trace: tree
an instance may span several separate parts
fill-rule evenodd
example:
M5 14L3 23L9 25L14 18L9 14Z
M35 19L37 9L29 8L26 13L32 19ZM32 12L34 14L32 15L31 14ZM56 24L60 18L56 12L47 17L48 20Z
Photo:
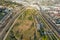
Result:
M37 40L36 31L34 33L34 40Z

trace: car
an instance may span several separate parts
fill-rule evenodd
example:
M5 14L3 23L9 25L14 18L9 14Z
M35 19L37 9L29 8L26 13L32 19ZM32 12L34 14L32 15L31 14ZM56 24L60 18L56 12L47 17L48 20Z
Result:
M58 20L57 18L55 22L57 23L55 24L60 24L60 17Z

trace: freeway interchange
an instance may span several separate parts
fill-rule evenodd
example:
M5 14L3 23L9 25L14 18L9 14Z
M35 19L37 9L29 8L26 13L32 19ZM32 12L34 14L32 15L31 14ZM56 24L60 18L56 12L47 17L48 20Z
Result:
M36 28L37 28L37 32L39 32L40 33L41 39L40 40L43 40L45 36L46 40L60 40L60 31L58 31L57 27L48 16L46 16L47 14L44 14L44 12L41 10L41 7L40 7L40 10L38 10L39 11L39 13L37 13L37 15L34 15L34 19L35 19L36 23L35 25L36 25ZM22 11L21 11L20 12L18 11L18 12L16 12L17 14L16 14L9 19L8 19L8 22L4 25L4 27L0 28L0 30L1 32L0 32L0 40L5 40L5 38L7 38L8 35L8 32L10 32L9 29L11 30L12 28L11 28L11 25L14 24L14 22L18 16L20 16L20 13L22 15L22 13L21 12L23 12L25 9L22 10ZM24 7L25 8L25 7ZM7 17L8 17L8 16ZM11 29L10 29L11 28Z

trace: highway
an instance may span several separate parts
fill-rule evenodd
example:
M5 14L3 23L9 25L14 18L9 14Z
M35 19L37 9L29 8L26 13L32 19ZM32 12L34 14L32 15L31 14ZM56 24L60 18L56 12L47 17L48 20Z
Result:
M40 8L40 10L39 14L41 19L44 24L45 24L46 28L47 29L51 30L51 32L56 39L59 40L60 38L60 36L56 28L55 29L56 25L53 23L51 22L53 21L51 21L45 18L48 18L45 16L44 15L43 11L42 11L40 6L37 4ZM53 35L49 35L48 33L48 35L50 38L51 40L52 36ZM37 21L39 25L39 20L37 20ZM36 19L38 19L37 17Z
M19 15L23 15L22 12L25 11L26 7L23 4L16 3L17 5L22 7L23 6L24 8L22 8L22 10L20 9L21 11L18 10L17 12L15 11L16 12L16 15L12 16L12 18L9 18L10 14L8 14L2 19L3 22L2 24L4 24L4 25L2 25L2 27L0 28L0 40L2 40L5 39L5 36L6 36L7 32L8 32L12 24L14 24L15 19L17 19L17 18ZM7 2L10 3L9 1L5 1ZM11 3L15 4L12 1ZM6 20L6 23L5 23L5 20ZM22 5L22 6L21 6ZM9 15L9 16L8 15ZM7 17L7 18L6 18ZM7 19L7 20L6 19ZM1 25L0 25L1 26Z
M40 9L38 15L35 15L34 18L36 22L36 24L40 24L40 26L42 22L44 26L45 27L39 26L43 28L44 32L46 32L45 36L47 36L49 40L55 40L53 39L58 40L60 40L60 33L57 28L57 26L53 23L51 19L48 18L48 16L46 16L46 14L42 11L40 6L39 5ZM0 36L0 40L5 40L12 28L15 23L15 20L21 15L23 15L22 12L25 11L26 8L22 9L22 11L16 13L16 15L11 18L7 23L7 25L3 26L5 27L1 29L0 27L0 33L1 31ZM52 34L47 33L46 31L52 32L50 33ZM42 31L41 28L40 30ZM3 20L4 20L4 19L3 18ZM12 26L11 27L11 25L12 25ZM36 26L37 28L37 25Z
M46 19L48 17L44 16L44 14L41 10L40 12L42 13L40 14L43 19L48 26L47 27L52 30L53 35L58 39L60 38L58 33L57 32L55 28L54 30L55 27L51 22L50 20Z
M17 19L22 15L23 15L24 10L25 12L26 7L24 7L19 13L15 15L15 22L13 19L14 22L9 29L3 39L4 40L6 39L9 33L13 27Z
M44 16L45 18L53 27L58 33L60 36L60 31L58 30L58 26L54 23L52 21L49 17L49 15L48 17L46 13Z
M0 29L0 33L6 25L10 20L11 18L10 19L11 14L10 13L8 14L0 21L1 22Z
M44 30L44 32L48 31L46 30L47 28L50 32L50 30L46 27L46 25L42 20L40 17L39 13L38 15L34 16L34 18L36 22L37 25L38 24L41 26L38 26L36 25L36 29L37 27L42 28L43 28ZM50 40L54 39L52 37L53 33L51 36L51 33L47 33L45 34L48 38L46 39ZM43 27L41 25L41 24L42 22L45 26ZM37 29L37 33L38 31L39 29ZM43 31L41 29L40 30ZM40 33L41 33L41 32L40 31Z
M7 24L3 29L1 33L0 34L0 39L2 40L9 29L14 22L15 20L19 15L20 13L21 15L21 12L25 10L25 8L20 11L16 13L16 15L11 18Z

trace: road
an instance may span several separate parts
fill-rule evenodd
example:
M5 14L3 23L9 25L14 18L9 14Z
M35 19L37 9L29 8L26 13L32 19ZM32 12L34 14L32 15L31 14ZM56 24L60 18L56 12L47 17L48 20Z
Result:
M41 24L41 22L46 26L42 28L44 29L44 32L46 32L48 30L49 31L51 30L47 28L47 25L45 23L43 23L43 21L41 20L41 18L39 18L37 16L35 18L37 22L37 24ZM52 32L51 33L46 33L45 35L48 36L48 39L51 40L53 39L53 36L52 35L53 35ZM42 27L41 25L40 27ZM39 20L40 19L40 20ZM38 26L37 26L38 27ZM46 27L46 28L45 28ZM47 30L46 29L47 29ZM41 30L42 31L42 30Z
M14 22L11 26L3 39L4 40L6 39L9 33L13 27L17 19L22 15L23 15L24 10L25 12L26 6L25 8L21 10L22 11L18 13L15 17L15 22L13 19Z
M43 19L48 26L50 30L51 28L52 32L56 38L60 38L59 34L58 33L57 29L54 28L56 27L55 24L52 23L52 21L48 20L44 13L41 11L43 10L39 11L42 13L40 14Z
M42 18L39 17L41 17L37 12L38 15L33 16L33 17L35 21L36 31L37 33L40 29L42 31L44 28L44 32L48 31L45 29L49 29L45 26L48 26L43 22ZM52 40L53 39L52 36L54 34L50 35L52 33L46 33L45 35L49 37L46 39ZM42 30L39 28L43 28ZM43 27L41 26L46 25ZM43 25L40 24L43 23ZM42 38L41 36L40 40ZM39 33L41 33L40 31ZM38 25L37 26L37 24L38 24ZM49 30L50 32L50 29ZM44 39L44 38L43 37L43 39Z
M54 37L58 40L60 39L60 36L58 31L56 27L57 27L50 19L49 21L45 15L43 14L46 14L42 12L44 11L42 11L40 6L38 5L40 4L37 4L40 9L40 10L39 14L42 20L43 23L44 21L45 26L46 24L47 29L51 30L52 33ZM39 21L39 20L38 19L38 21ZM50 36L50 35L49 34L49 36Z
M25 7L20 12L17 11L16 15L11 18L9 20L8 19L6 23L4 23L6 18L7 19L9 17L8 15L10 14L7 15L8 16L7 18L5 16L4 19L2 21L4 21L3 23L4 23L4 26L0 28L0 40L2 40L10 28L11 26L14 23L15 20L19 15L22 12L25 11ZM20 6L23 5L24 6L23 4L20 5L19 3L15 3ZM6 1L10 3L9 1ZM13 3L12 1L11 3Z
M46 15L48 14L46 14L44 15L46 19L53 27L58 33L60 36L60 30L59 32L58 27L54 22L53 24L52 19L48 18L50 17Z
M19 12L17 12L15 16L11 18L11 19L7 24L0 34L0 39L2 40L9 29L11 25L12 25L14 21L19 15L20 14L21 14L22 11L26 9L23 9Z
M0 33L6 25L10 20L11 18L10 19L11 14L10 13L8 14L0 21L1 22L0 29Z
M41 7L39 5L40 9L38 15L34 17L37 22L37 24L41 24L41 22L44 24L45 27L43 27L44 31L47 31L47 30L50 31L52 34L47 33L48 38L50 38L51 40L55 38L56 40L60 40L60 35L59 34L60 34L60 32L58 31L57 26L44 14L43 11L41 10ZM5 40L5 39L9 33L12 28L10 30L8 30L14 21L19 16L20 12L19 13L17 12L17 14L9 21L1 33L0 33L0 38L1 38L1 40L3 39L3 37L4 37L4 40ZM39 18L37 16L39 16ZM7 30L9 31L7 32ZM6 34L6 32L8 33ZM22 10L23 11L24 9ZM40 18L40 20L39 19ZM40 20L42 20L40 21ZM6 34L6 35L5 35ZM4 37L5 36L5 37Z

